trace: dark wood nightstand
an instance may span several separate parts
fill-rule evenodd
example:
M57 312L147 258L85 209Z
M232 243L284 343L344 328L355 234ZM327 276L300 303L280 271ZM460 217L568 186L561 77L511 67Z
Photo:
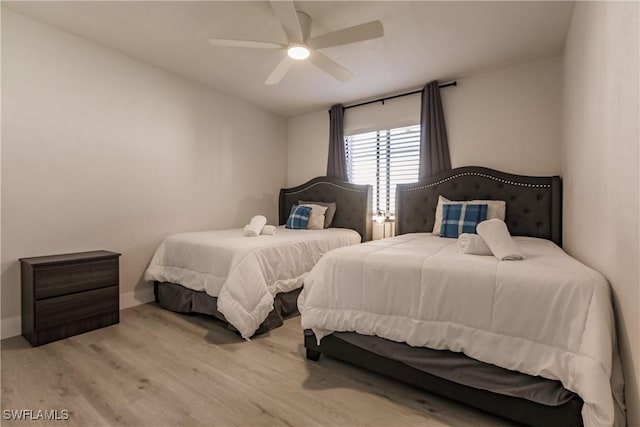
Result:
M88 252L25 258L20 259L21 265L22 299L22 334L34 347L39 345L113 324L119 322L119 254L107 251Z

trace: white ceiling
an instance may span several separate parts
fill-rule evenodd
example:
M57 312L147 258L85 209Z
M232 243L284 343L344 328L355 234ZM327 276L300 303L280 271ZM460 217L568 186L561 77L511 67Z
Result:
M322 50L325 54L353 72L354 78L345 84L339 82L307 62L296 63L277 86L265 86L263 81L286 53L278 50L258 50L209 46L207 38L231 38L286 42L285 36L267 1L132 1L83 2L77 1L2 2L13 10L148 63L213 87L222 92L239 96L283 116L292 116L322 109L338 102L349 103L418 87L433 79L444 81L492 69L561 54L571 17L573 3L548 1L532 2L328 1L297 1L296 8L309 14L312 19L311 36L374 20L382 21L385 32L384 38Z

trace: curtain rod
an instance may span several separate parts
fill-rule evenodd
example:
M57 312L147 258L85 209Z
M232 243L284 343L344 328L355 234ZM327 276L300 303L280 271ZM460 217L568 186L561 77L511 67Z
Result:
M384 106L384 102L387 100L393 99L410 95L421 93L423 92L423 89L410 92L396 95L387 97L383 97L378 99L347 106L343 108L345 109L354 108L374 103L381 102ZM457 86L457 81L450 82L439 85L439 88L443 88L451 86Z

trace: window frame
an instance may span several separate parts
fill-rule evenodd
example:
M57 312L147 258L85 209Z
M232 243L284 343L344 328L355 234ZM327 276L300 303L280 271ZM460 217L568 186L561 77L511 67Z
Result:
M420 154L420 123L396 127L392 127L345 135L345 153L348 178L350 182L361 184L370 184L374 187L373 208L374 218L381 213L388 219L393 219L395 215L395 186L399 183L418 181ZM360 156L360 161L374 163L375 167L373 182L354 179L354 161L357 154L353 152L359 148L364 151L371 151L370 158L365 160ZM394 163L393 148L393 142L401 142L406 146L408 141L410 145L401 148L401 150L408 150L408 154L401 155L399 160L396 154ZM393 177L394 168L402 167L401 175L413 174L410 179ZM372 141L370 147L366 147L363 142L368 139ZM364 144L360 147L355 146L358 138L362 138L360 142ZM408 140L402 135L411 134Z

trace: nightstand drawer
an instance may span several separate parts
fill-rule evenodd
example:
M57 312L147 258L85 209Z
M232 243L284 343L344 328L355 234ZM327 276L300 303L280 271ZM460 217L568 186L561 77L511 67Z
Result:
M35 302L35 325L36 329L46 329L51 327L84 319L94 316L119 310L119 294L118 285L109 287L68 295L40 300Z
M90 262L85 262L54 265L39 268L34 271L34 278L37 285L35 289L35 297L37 300L116 285L119 281L118 272L118 257L110 259L94 260Z
M22 333L29 343L36 346L120 322L119 321L119 253L103 250L41 256L20 259L21 269L21 283Z

